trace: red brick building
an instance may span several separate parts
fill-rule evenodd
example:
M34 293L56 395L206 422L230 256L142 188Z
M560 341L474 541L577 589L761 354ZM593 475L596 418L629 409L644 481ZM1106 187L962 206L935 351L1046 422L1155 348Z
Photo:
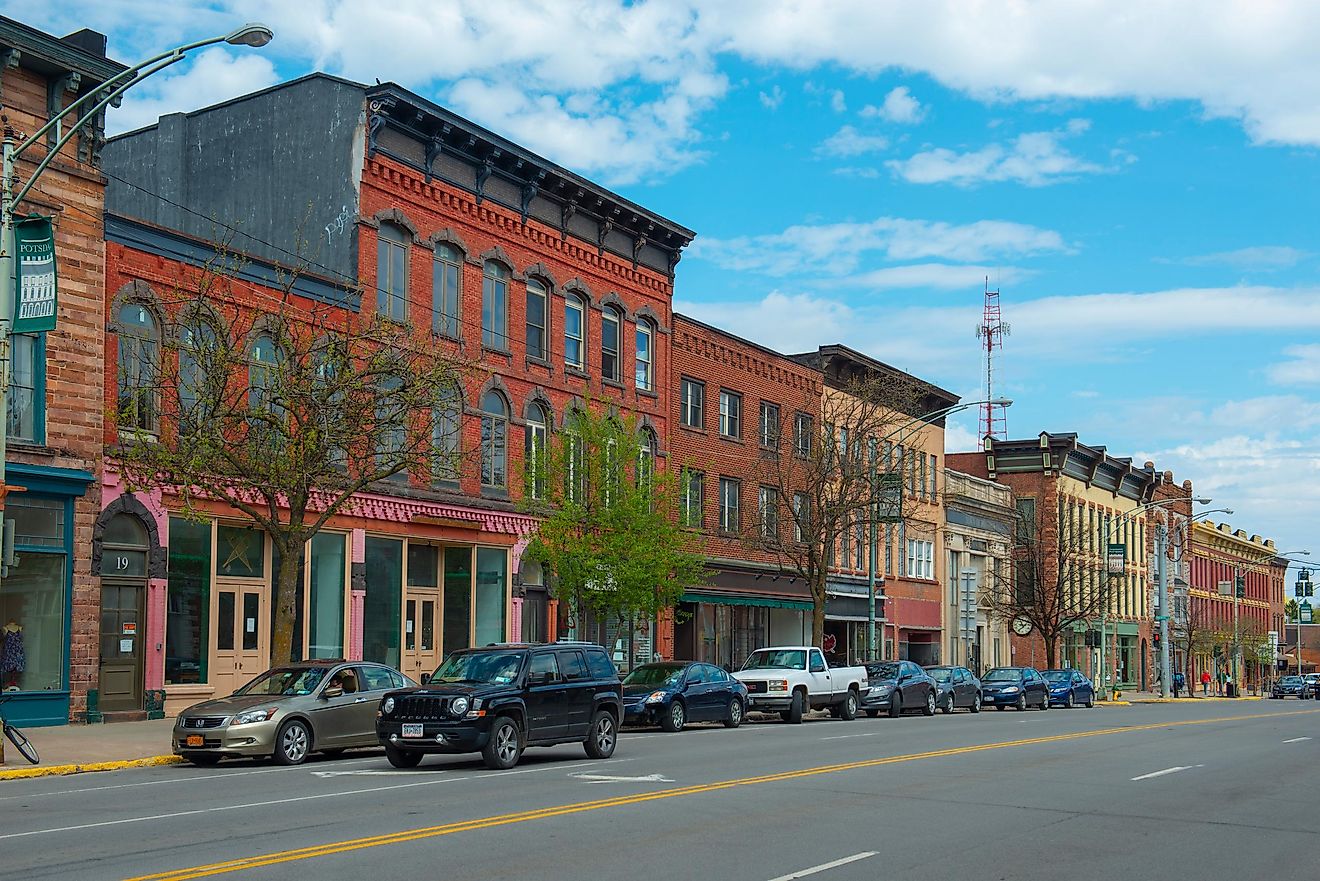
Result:
M108 166L119 179L109 195L110 353L129 326L117 316L126 308L137 333L167 337L173 318L159 296L178 272L205 261L219 238L247 256L238 296L268 296L281 266L307 264L295 291L308 308L372 309L413 326L427 344L445 347L483 368L453 418L462 423L462 445L480 452L480 465L452 480L391 481L362 495L359 504L308 545L306 593L321 600L304 618L304 643L312 656L344 656L389 662L412 674L431 669L442 654L457 647L514 638L546 639L561 631L541 573L520 558L533 522L518 507L524 451L533 439L554 431L572 405L590 395L635 416L654 455L665 460L671 406L668 388L673 270L693 233L395 85L366 86L315 74L115 138L106 149ZM143 522L149 550L168 557L168 569L150 576L151 629L164 645L148 665L147 688L162 684L173 703L192 701L224 687L237 675L226 647L244 635L225 632L221 603L253 602L261 644L270 597L270 548L226 511L200 526L170 515L170 498L129 499L117 484L107 487L107 501ZM597 628L581 636L613 642L624 636Z
M0 582L0 687L10 699L4 715L18 725L54 725L84 718L102 677L101 624L104 613L119 614L102 605L103 593L92 562L94 524L100 511L101 411L104 282L102 216L106 179L99 169L104 120L92 118L51 163L25 201L15 207L18 217L31 213L52 217L58 277L57 328L51 331L11 337L12 368L8 400L6 482L24 491L9 494L4 517L14 524L17 560ZM105 56L106 37L85 29L62 39L0 17L0 95L8 123L21 135L32 135L56 112L95 90L125 68ZM17 162L17 179L21 187L57 140L53 137L31 144Z
M753 649L770 644L797 644L810 639L811 594L803 579L782 569L777 558L747 541L746 532L754 526L767 486L762 457L776 451L788 456L801 419L811 433L819 408L821 373L789 357L686 316L675 313L668 376L670 408L670 463L685 470L683 516L687 525L705 532L710 584L689 591L679 611L673 650L674 657L738 666Z

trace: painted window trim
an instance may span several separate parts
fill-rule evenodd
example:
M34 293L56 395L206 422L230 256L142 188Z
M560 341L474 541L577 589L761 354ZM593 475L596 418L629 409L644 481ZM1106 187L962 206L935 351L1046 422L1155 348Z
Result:
M31 334L15 334L15 336L30 336L34 338L33 355L33 438L29 439L7 434L7 439L17 443L44 446L47 440L46 421L47 365L47 353L46 332ZM8 432L8 423L5 428Z

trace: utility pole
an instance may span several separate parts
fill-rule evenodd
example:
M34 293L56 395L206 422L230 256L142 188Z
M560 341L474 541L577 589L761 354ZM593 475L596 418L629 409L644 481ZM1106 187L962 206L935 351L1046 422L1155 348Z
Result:
M876 496L877 463L878 449L870 450L869 498L868 508L869 514L868 582L867 655L868 660L877 660L876 621L876 598L877 532L877 520L878 514Z
M1158 619L1160 638L1160 666L1161 696L1165 698L1170 697L1170 665L1168 591L1167 526L1162 518L1156 525L1156 537L1158 566Z

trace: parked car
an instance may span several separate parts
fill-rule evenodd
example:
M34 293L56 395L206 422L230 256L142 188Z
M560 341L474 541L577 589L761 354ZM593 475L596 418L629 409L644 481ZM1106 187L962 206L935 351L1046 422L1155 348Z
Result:
M929 666L924 669L936 682L936 703L942 713L949 714L958 708L966 708L975 713L979 713L981 708L981 686L980 681L971 670L961 666Z
M1307 699L1310 695L1310 689L1305 679L1301 676L1290 675L1282 677L1274 683L1271 693L1271 699L1281 699L1289 697L1295 697L1301 699Z
M720 721L728 728L737 728L743 720L748 694L747 687L720 668L707 664L691 662L664 662L641 665L630 672L623 682L625 724L659 724L665 731L679 732L687 722Z
M1046 681L1038 671L1031 667L997 667L987 672L982 679L982 701L985 706L995 706L999 711L1011 706L1020 711L1031 705L1043 710L1049 710L1050 698Z
M421 686L385 693L376 718L376 733L390 763L397 768L415 768L426 754L480 752L487 767L498 770L514 768L526 747L582 742L588 757L600 759L612 756L623 716L622 687L616 670L603 648L595 644L563 642L552 644L502 644L453 652Z
M1303 678L1307 681L1309 692L1309 696L1320 701L1320 673L1307 673Z
M861 705L873 719L885 711L892 717L896 717L906 710L920 710L926 716L934 715L937 704L937 681L916 663L909 661L892 661L888 662L868 662L865 666L867 673L869 690Z
M1042 675L1048 684L1051 704L1069 708L1079 706L1094 707L1095 695L1094 686L1088 678L1075 669L1056 669L1043 671Z
M225 698L212 699L189 707L177 716L172 735L173 753L198 766L212 766L225 757L273 757L278 764L295 765L304 761L311 752L336 754L350 748L376 746L375 716L378 703L387 691L416 684L397 670L383 665L339 660L313 660L270 669Z
M783 646L758 649L749 655L741 670L732 675L748 688L748 709L778 711L785 721L799 724L806 710L827 708L838 718L853 720L867 691L867 676L865 668L859 666L831 667L819 648L812 646Z

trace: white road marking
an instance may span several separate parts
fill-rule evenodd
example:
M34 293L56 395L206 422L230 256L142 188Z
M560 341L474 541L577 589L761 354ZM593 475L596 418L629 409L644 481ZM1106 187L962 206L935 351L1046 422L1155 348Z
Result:
M845 865L856 862L875 856L878 852L863 852L854 855L815 866L775 878L769 881L792 881Z
M671 783L675 781L657 773L636 777L579 773L567 775L571 778L588 781L592 783L609 783L622 782L645 783Z
M839 735L820 738L818 740L825 741L874 736L886 734L892 734L895 732L889 731L875 731L861 734Z
M1140 781L1159 777L1191 769L1204 767L1203 763L1191 766L1177 766L1146 774L1131 778L1132 781Z
M1311 740L1312 738L1303 736L1282 741L1282 743L1287 744L1302 742Z

